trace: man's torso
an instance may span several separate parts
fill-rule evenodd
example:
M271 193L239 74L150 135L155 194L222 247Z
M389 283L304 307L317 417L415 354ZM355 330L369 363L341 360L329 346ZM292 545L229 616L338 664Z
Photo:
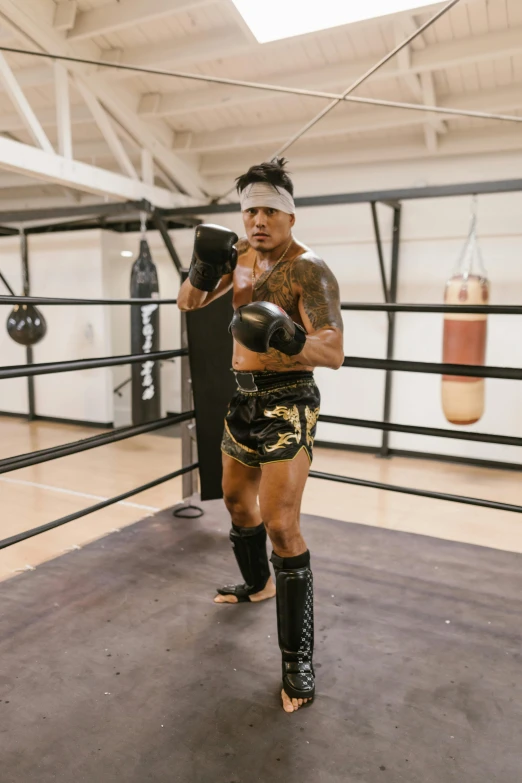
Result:
M244 240L240 240L238 247L239 256L233 279L233 306L235 310L254 301L266 301L274 303L286 311L293 321L306 328L299 307L300 295L292 273L296 261L313 264L316 257L306 246L296 242L290 256L275 266L256 263L256 283L254 293L252 285L252 273L257 252ZM276 356L255 353L234 342L233 369L243 371L276 370L284 371L314 369L304 366L291 357L283 356L277 352L272 351Z

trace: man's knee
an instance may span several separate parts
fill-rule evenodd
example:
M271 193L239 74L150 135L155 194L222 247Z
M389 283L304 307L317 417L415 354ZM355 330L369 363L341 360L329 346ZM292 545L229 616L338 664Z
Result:
M271 516L264 520L266 529L273 547L276 552L285 552L294 548L296 542L300 539L301 535L299 529L298 520L294 518L294 514L286 516L285 515Z
M252 509L244 496L240 492L231 490L227 491L224 487L224 500L226 507L230 514L233 523L239 526L243 526L248 525L252 517Z

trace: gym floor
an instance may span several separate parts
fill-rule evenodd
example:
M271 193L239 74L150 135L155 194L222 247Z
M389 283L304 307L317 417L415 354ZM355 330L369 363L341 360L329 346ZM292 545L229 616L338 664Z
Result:
M522 681L520 675L522 572L519 554L306 515L302 527L311 550L315 581L317 696L313 705L289 716L280 709L280 664L274 603L217 606L211 602L214 586L232 578L235 569L228 540L228 520L221 501L205 503L205 516L191 521L173 519L169 509L0 584L0 653L4 675L0 679L0 742L3 746L1 783L147 783L376 783L520 783Z
M2 504L2 538L50 521L123 492L181 467L180 438L149 434L2 475L0 481ZM352 522L522 553L522 526L516 514L310 479L305 492L302 512L347 522ZM406 458L382 460L371 455L320 448L315 450L314 469L321 471L382 482L489 499L522 505L522 483L520 473ZM180 478L154 488L123 502L23 542L0 552L0 579L58 556L69 549L80 546L182 501L182 482ZM92 436L98 431L89 428L43 422L28 423L21 419L0 417L0 459Z

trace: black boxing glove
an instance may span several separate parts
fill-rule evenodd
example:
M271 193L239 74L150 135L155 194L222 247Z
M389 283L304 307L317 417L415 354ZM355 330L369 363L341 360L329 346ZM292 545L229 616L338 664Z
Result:
M241 307L235 312L229 330L236 341L249 350L258 353L267 353L269 348L273 348L289 356L297 355L302 351L306 341L306 332L300 325L296 324L282 308L270 302L255 302Z
M222 276L233 272L237 263L237 251L234 246L238 241L238 237L233 231L217 225L209 224L203 224L196 227L195 234L194 249L189 274L189 280L194 287L202 291L211 292L216 288Z

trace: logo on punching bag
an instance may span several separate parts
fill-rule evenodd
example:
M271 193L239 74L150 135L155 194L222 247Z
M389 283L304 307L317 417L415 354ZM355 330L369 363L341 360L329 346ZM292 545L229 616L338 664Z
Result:
M150 353L152 349L154 337L154 327L151 318L152 314L158 309L158 304L151 304L141 307L142 331L143 338L142 347L142 353ZM155 390L153 374L154 362L149 361L142 364L141 368L142 390L141 400L152 400L155 394Z

